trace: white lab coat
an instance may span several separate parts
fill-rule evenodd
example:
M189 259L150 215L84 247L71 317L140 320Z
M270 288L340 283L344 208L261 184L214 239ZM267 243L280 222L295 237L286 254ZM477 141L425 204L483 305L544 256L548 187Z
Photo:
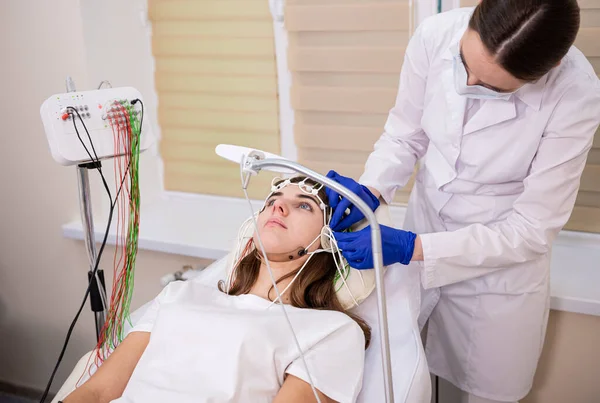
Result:
M426 353L431 371L470 393L493 400L515 401L524 397L530 389L543 343L549 307L549 260L552 242L570 216L589 149L600 120L600 83L590 64L579 50L572 48L561 64L535 83L527 84L508 100L483 100L480 109L465 123L466 98L457 94L454 87L451 46L458 43L466 29L472 8L456 10L431 17L420 25L407 47L396 104L389 115L384 131L368 160L360 183L377 188L387 202L391 202L395 191L406 185L418 159L420 168L410 199L404 228L420 234L424 252L424 262L411 264L420 270L423 289L420 325L429 317Z

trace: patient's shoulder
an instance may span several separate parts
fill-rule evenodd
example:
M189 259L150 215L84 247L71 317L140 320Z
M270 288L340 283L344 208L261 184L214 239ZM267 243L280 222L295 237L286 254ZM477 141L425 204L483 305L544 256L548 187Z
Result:
M195 302L200 303L204 301L213 299L215 293L221 293L216 288L207 286L207 285L201 283L190 281L175 281L168 284L157 297L160 303L190 302L191 303Z
M360 348L364 348L364 333L358 323L345 313L331 310L323 310L309 309L308 311L313 312L313 317L311 320L314 325L319 325L324 331L322 337L339 337L346 338L349 340L353 340Z

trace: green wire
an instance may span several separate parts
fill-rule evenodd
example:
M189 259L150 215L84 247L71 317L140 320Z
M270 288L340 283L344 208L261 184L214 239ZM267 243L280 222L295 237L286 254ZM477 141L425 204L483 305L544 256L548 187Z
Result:
M334 277L334 285L338 286L336 290L334 291L338 292L344 285L344 283L340 281L342 277L341 276L338 270L336 273ZM349 264L346 264L343 269L342 271L344 276L344 281L348 279L350 274L351 269ZM349 228L343 231L344 232L353 232L351 228ZM337 283L340 282L339 284Z
M126 320L131 326L130 310L134 287L135 265L138 248L139 232L139 215L140 203L139 180L139 161L140 149L141 121L134 113L134 109L130 107L129 109L132 134L130 169L131 192L130 199L130 205L126 254L125 293L122 303L122 308L117 331L117 339L120 344L124 337L124 329L123 324Z
M129 210L129 218L126 242L125 261L125 272L122 286L124 290L121 301L115 301L115 303L120 304L120 310L111 312L113 316L108 318L107 326L104 340L103 351L108 347L109 350L114 350L118 344L122 342L124 338L124 325L125 321L132 325L130 314L130 310L134 286L135 266L138 249L139 231L140 194L139 183L139 163L141 128L141 121L128 101L122 99L121 103L125 108L129 114L129 121L132 133L130 146L129 177L131 187L130 191Z

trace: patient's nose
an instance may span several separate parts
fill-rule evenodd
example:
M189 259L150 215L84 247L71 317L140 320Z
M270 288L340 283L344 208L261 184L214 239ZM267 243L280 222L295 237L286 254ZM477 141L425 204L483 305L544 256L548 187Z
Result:
M274 214L276 212L282 216L286 216L288 213L288 207L286 203L281 199L278 199L274 201L273 206L273 210Z

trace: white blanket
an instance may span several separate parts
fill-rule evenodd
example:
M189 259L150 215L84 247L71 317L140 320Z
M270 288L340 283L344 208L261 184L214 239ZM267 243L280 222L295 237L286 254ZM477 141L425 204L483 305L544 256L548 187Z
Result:
M431 395L431 382L417 325L417 321L420 299L418 262L405 267L400 265L389 266L385 276L388 320L390 335L391 360L393 369L394 403L429 403ZM384 402L383 372L382 368L378 329L376 295L374 292L354 311L369 323L373 330L371 347L366 351L363 381L363 386L357 401L363 403ZM190 281L199 282L216 288L218 281L225 278L227 258L223 258L202 271ZM84 371L86 357L84 357L63 386L52 403L56 403L73 390L78 379ZM134 327L151 305L152 300L131 314Z

